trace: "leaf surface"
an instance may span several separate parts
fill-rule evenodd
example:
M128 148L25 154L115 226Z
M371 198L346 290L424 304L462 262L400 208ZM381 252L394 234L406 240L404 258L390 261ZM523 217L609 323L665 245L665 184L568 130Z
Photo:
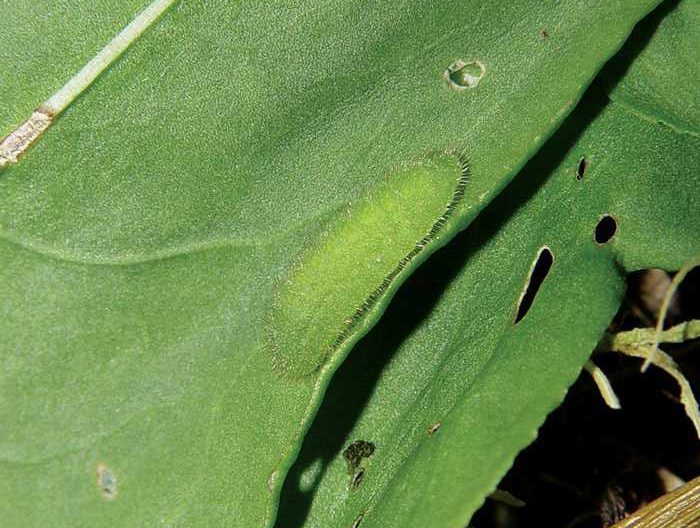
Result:
M649 267L677 268L700 251L699 212L696 203L700 146L696 133L686 133L640 114L613 94L610 103L599 81L553 138L479 218L411 278L378 325L365 337L336 375L283 492L279 526L310 526L413 527L462 527L504 475L519 450L532 441L546 414L559 404L619 306L624 287L624 272ZM553 263L525 316L516 325L515 316L535 259L544 246L552 250ZM641 57L660 53L672 30L684 50L695 33L678 31L682 8L665 18ZM359 439L375 444L375 452L362 463L362 480L358 486L347 473L342 449ZM629 44L638 50L658 24L663 10L647 19ZM616 230L608 242L595 241L596 226L605 215L614 218ZM626 48L610 67L610 71L623 71L632 53ZM621 91L636 79L634 64L619 84ZM657 100L672 100L671 86L653 96ZM647 80L647 90L661 90L653 78ZM586 171L580 173L581 159L585 159ZM681 55L678 65L689 59Z
M575 104L586 85L655 1L567 5L556 2L359 2L207 3L179 2L55 122L18 164L0 173L1 392L0 421L9 425L0 432L0 517L25 526L102 526L110 525L263 526L273 521L280 485L333 371L357 340L379 317L399 285L429 254L469 223L541 145ZM333 217L403 167L448 150L467 151L473 175L456 222L398 276L348 342L313 376L290 380L275 370L265 344L266 324L278 283ZM87 9L56 21L56 31L22 9L13 33L5 33L0 66L5 71L25 56L48 57L54 74L73 75L76 60L54 52L53 43L75 38L82 55L95 48ZM42 101L56 81L44 82L41 64L24 61L25 80L0 85L0 100L12 101L2 116L17 126L16 116ZM474 89L452 90L441 76L458 59L483 63L485 74ZM7 98L39 76L41 85ZM113 26L120 16L107 10L101 16ZM323 275L318 280L338 283L347 278Z

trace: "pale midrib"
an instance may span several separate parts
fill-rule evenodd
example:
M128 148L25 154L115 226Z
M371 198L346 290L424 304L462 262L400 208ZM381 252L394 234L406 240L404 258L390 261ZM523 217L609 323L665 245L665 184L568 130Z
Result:
M149 6L142 11L104 47L77 73L62 87L48 99L37 107L30 117L0 142L0 168L16 163L24 153L43 133L52 123L55 118L62 112L116 60L122 55L124 51L142 35L176 0L154 0Z

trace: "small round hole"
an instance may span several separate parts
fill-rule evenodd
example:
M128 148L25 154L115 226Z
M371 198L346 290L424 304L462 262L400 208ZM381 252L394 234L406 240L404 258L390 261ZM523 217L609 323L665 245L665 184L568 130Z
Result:
M604 215L597 223L594 236L595 242L599 244L604 244L610 241L617 231L617 222L611 215Z
M585 157L582 157L579 161L579 163L576 172L576 176L577 180L581 180L583 179L588 166L588 162Z

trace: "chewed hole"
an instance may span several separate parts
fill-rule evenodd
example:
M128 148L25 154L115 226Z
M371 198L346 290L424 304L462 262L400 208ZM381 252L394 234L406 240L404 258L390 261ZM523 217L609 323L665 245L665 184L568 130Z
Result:
M595 242L602 245L610 241L614 236L617 230L617 221L610 215L603 215L598 222L595 228L594 237Z
M539 290L550 270L554 259L552 252L548 247L544 246L539 251L534 263L531 267L530 273L521 296L515 320L516 325L523 319L530 309Z
M365 469L361 468L356 471L351 480L350 487L351 490L357 489L362 482L364 475Z
M360 525L364 517L364 513L361 513L353 522L351 526L351 528L358 528Z
M588 162L585 157L582 157L579 161L578 166L576 172L576 176L577 180L582 180L588 167Z

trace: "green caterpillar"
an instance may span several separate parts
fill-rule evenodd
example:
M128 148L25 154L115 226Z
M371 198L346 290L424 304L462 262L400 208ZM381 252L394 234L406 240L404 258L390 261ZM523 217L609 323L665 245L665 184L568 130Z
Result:
M314 375L340 350L353 339L359 339L372 323L370 315L384 296L394 294L396 277L433 244L450 221L463 197L469 174L469 163L463 155L449 152L434 155L396 171L348 206L327 224L318 239L301 252L277 288L267 326L267 344L272 353L273 368L287 377L298 378Z

